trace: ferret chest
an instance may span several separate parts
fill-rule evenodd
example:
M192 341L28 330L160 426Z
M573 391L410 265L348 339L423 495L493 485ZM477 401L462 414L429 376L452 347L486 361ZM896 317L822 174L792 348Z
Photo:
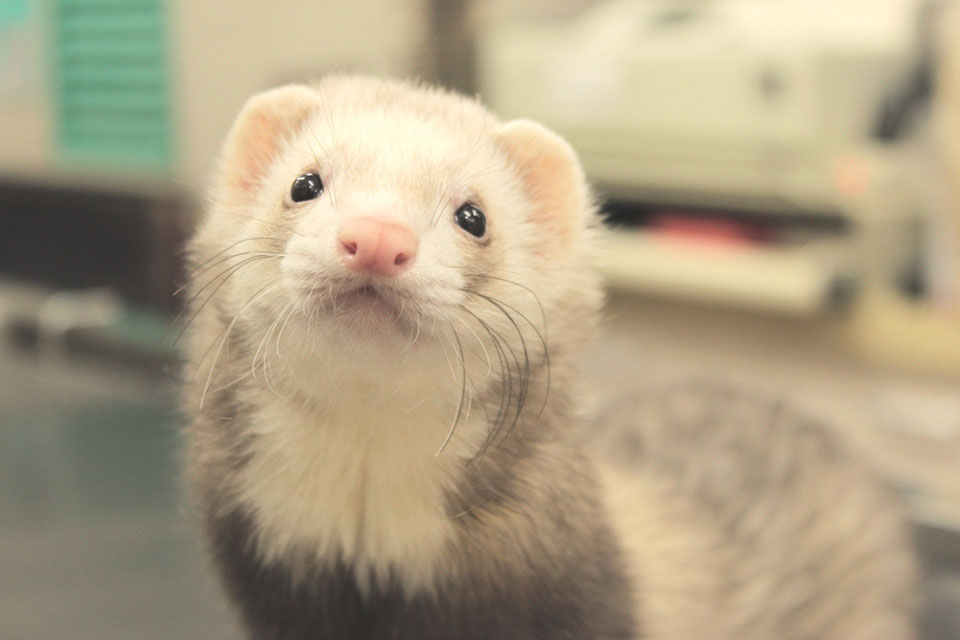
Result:
M435 408L423 406L412 408L377 402L353 402L321 412L279 399L256 412L252 426L256 435L248 453L248 462L237 478L238 499L252 517L259 552L270 561L309 557L325 566L341 560L355 566L358 580L387 580L391 574L410 588L428 587L453 528L445 508L445 496L452 485L454 473L453 455L435 456L445 434L443 421Z

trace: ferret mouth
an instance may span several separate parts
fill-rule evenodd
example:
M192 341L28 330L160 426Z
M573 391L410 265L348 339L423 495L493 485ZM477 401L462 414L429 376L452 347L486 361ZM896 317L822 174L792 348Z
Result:
M396 291L390 284L363 281L350 283L345 282L324 286L316 286L303 290L306 316L326 326L337 326L343 335L359 332L363 337L370 337L371 333L384 336L406 335L420 326L422 319L418 315L420 307L409 293Z
M340 302L348 302L355 301L365 303L376 301L385 301L384 298L376 288L369 284L360 286L338 294L335 298Z
M371 284L365 284L349 290L336 294L332 301L332 309L338 315L361 316L368 318L379 316L386 318L392 318L397 321L401 320L400 310L390 295L386 295Z

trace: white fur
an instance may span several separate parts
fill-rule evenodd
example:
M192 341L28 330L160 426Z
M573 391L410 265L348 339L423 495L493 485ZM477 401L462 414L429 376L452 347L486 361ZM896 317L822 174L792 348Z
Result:
M451 521L444 509L444 492L448 489L460 463L454 447L435 457L449 425L433 403L406 408L402 402L359 402L332 407L327 411L276 399L257 410L254 420L261 444L251 449L251 460L237 487L240 502L250 508L259 526L259 548L266 558L274 560L300 556L306 553L325 563L341 559L355 563L359 583L365 587L371 574L381 581L393 573L410 589L427 588L451 534Z
M243 268L217 295L238 319L233 329L257 355L239 369L260 376L243 388L247 406L254 406L249 461L232 481L239 502L252 514L263 556L286 561L306 555L326 563L340 559L354 563L360 582L397 577L408 590L429 586L453 530L443 502L487 433L486 417L472 398L500 374L497 353L479 318L521 353L520 332L533 359L540 357L541 336L548 335L542 310L569 305L575 291L578 308L593 308L596 299L594 274L584 266L590 247L583 232L558 256L546 255L545 226L532 215L533 203L494 135L500 123L471 100L384 83L346 79L330 81L318 92L316 113L304 120L263 168L249 204L233 205L238 199L219 182L214 190L214 204L195 244L208 256L241 240L240 251L276 252L277 256ZM343 316L330 308L338 293L355 288L365 277L345 269L338 255L337 230L345 219L373 214L406 224L420 239L418 254L410 268L378 291L398 309L398 319L379 314ZM464 202L474 201L487 213L489 239L477 240L455 225L452 213ZM307 170L320 173L326 190L314 201L291 203L288 196L292 181ZM483 281L484 291L529 319L512 322L492 303L462 290L470 274L494 277ZM205 357L198 367L200 375L222 385L215 357ZM572 333L578 319L557 313L550 334ZM394 92L390 111L374 98L379 91ZM444 446L460 408L465 416L448 446ZM223 266L235 265L246 256L238 255Z

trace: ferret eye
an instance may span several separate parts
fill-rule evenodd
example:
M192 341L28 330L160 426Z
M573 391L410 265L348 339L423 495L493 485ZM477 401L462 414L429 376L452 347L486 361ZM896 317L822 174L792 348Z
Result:
M291 187L290 195L293 202L301 202L314 199L323 193L323 185L319 175L311 172L303 174L295 179Z
M480 238L485 234L486 228L486 221L484 213L474 205L469 203L464 203L461 207L457 209L454 215L454 219L457 225L475 237Z

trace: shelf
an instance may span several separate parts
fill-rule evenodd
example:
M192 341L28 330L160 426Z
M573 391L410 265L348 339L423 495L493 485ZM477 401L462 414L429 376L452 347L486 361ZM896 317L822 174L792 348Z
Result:
M847 252L841 239L826 239L779 247L725 244L686 240L647 231L621 231L609 233L603 272L609 286L622 291L653 294L696 301L797 315L817 314L841 305L851 297L856 283L843 257Z

